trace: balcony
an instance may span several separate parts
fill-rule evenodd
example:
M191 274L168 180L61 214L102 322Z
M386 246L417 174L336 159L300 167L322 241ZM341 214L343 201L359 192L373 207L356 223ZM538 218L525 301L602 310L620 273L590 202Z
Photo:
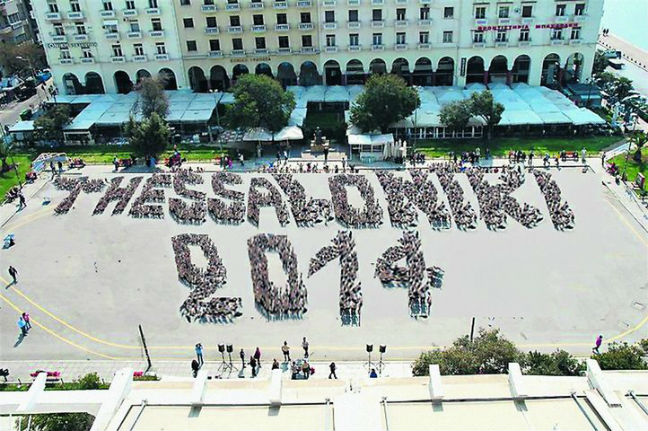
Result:
M507 48L509 45L509 43L507 39L502 39L504 40L496 40L495 45L495 47L500 48Z
M54 34L50 34L52 42L59 43L63 42L67 42L67 36L65 35Z
M351 21L347 23L348 30L349 29L357 29L361 27L361 23L358 21Z
M581 45L582 41L582 39L570 39L569 41L569 45Z
M534 23L535 19L534 17L522 17L521 19L521 23L529 25Z
M266 48L259 48L255 49L255 54L268 54L268 49Z
M266 30L266 25L253 25L252 28L252 32L258 33L267 31Z
M76 34L73 36L73 40L76 42L86 42L89 40L89 36L86 34Z
M155 54L155 60L158 61L168 61L169 59L169 55L166 53L157 53L159 54Z
M83 64L93 64L95 63L95 59L92 57L82 57L80 61Z
M229 26L228 29L228 33L242 33L243 31L243 27L241 26Z
M23 27L23 25L26 25L26 21L16 21L18 22L11 23L11 27L14 31L19 29Z
M273 4L273 8L276 9L287 9L288 6L287 1L275 1Z
M13 30L11 25L7 25L7 26L0 28L0 34L4 35L7 34L11 33Z
M116 16L116 14L114 10L101 10L100 13L101 18L115 18Z
M312 6L312 1L310 0L298 0L297 3L297 7L300 8L308 8Z
M226 6L226 10L229 11L238 11L240 10L240 6L239 3L228 3Z
M528 40L519 40L518 45L520 47L526 47L530 45L530 39L526 39Z
M69 11L67 14L67 18L71 20L81 20L85 19L83 12L79 11Z
M551 45L553 46L564 45L564 41L565 40L556 38L557 39L551 39Z
M147 56L143 54L139 55L135 55L132 57L132 61L135 62L144 62L148 61Z
M349 45L348 47L348 51L355 52L361 51L362 48L361 45Z
M217 50L213 51L210 51L209 53L209 57L222 57L223 55L223 54L221 50Z
M383 44L373 44L372 47L372 51L384 51L385 47Z
M407 4L407 0L396 0L396 3L399 4Z
M139 31L132 31L127 33L127 38L130 39L141 39L142 37L142 33Z
M323 7L335 7L336 5L336 0L323 0L322 5L323 3Z
M219 29L217 26L211 27L207 26L209 27L205 27L205 33L208 34L217 34L219 33Z
M60 58L59 60L60 64L65 65L73 64L73 60L70 58Z
M371 21L371 27L374 28L384 28L384 20L375 20Z
M61 16L60 12L49 12L45 14L45 20L50 21L56 21L61 20Z
M504 18L498 18L498 25L509 25L511 22L511 18L507 17L502 17Z
M398 18L395 22L395 27L407 27L408 23L409 22L405 19L398 20Z
M106 32L104 35L107 40L119 40L120 38L120 36L118 32Z
M360 5L360 0L347 0L347 4L350 6L356 6Z
M154 7L156 8L147 8L146 11L146 15L152 16L153 15L160 15L160 8L158 7Z
M264 3L260 1L253 1L249 3L250 10L251 9L256 9L256 10L265 8L264 7Z
M430 49L430 43L426 42L419 42L417 46L419 50L420 49Z
M201 11L204 13L209 13L214 12L217 10L217 6L213 4L209 5L202 5L201 7Z
M337 23L335 22L327 22L323 23L323 29L326 30L333 30L337 29Z
M336 46L326 46L325 48L325 52L328 53L336 53L338 51L338 47Z
M278 49L278 54L283 54L283 55L287 54L291 54L291 48L287 47L281 47L279 48Z
M580 23L585 22L587 20L587 16L582 14L583 15L578 15L574 16L574 21Z
M374 6L380 6L384 5L384 0L371 0L371 5Z
M422 4L430 4L431 2L431 0L419 0L419 3Z
M299 30L307 31L313 29L313 23L299 23Z
M398 51L406 50L408 47L409 46L405 43L396 43L395 46L395 50Z
M235 49L231 51L231 55L234 56L238 56L238 57L246 55L245 54L245 50L241 49Z
M485 42L483 41L475 41L472 43L472 47L477 49L484 48L485 46Z
M138 13L136 9L126 9L122 10L123 17L134 17L138 15Z
M488 19L484 18L475 18L474 25L475 27L488 25Z
M554 18L554 22L557 23L567 23L568 21L568 16L555 16Z
M312 47L302 47L300 52L303 54L313 54L317 52L316 48Z
M429 19L419 19L418 21L418 25L420 26L427 27L431 26L431 20Z
M148 32L149 36L155 38L159 38L164 37L164 31L162 30L152 30Z
M114 63L125 63L125 57L123 56L112 56L111 58L111 62Z
M288 31L289 31L290 27L289 24L276 24L275 27L275 31L279 32Z

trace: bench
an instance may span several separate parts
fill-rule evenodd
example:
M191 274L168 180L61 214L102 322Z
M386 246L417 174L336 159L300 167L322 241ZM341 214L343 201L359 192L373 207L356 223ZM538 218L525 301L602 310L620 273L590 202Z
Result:
M15 242L14 241L15 235L13 234L8 234L4 239L4 244L3 248L6 249L10 248Z
M568 151L563 154L561 158L563 162L564 161L569 160L577 161L579 160L579 156L578 152L572 151Z
M47 375L46 382L47 384L56 383L62 382L61 373L58 371L49 371L40 370L30 373L30 376L35 379L40 373L46 373Z

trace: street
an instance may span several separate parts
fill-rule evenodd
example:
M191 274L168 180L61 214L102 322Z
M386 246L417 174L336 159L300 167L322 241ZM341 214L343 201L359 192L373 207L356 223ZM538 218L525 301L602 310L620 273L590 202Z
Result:
M48 89L53 85L53 81L51 79L46 82L45 87L41 86L37 87L37 94L26 100L21 102L14 101L8 104L4 109L0 110L0 123L1 127L7 126L11 126L20 120L20 113L27 108L36 109L41 102L50 98Z

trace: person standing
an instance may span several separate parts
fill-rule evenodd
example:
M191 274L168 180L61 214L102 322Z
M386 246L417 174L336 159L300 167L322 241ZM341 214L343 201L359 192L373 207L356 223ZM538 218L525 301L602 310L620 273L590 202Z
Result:
M22 316L21 316L18 321L17 323L23 337L27 335L28 334L27 332L26 323Z
M599 335L596 339L594 349L593 347L592 352L596 354L600 354L600 353L599 349L602 343L603 336L601 335Z
M245 353L243 348L241 348L239 354L240 358L242 362L242 367L243 369L246 368L245 359Z
M254 356L253 355L250 359L249 364L252 370L252 378L256 377L257 375L257 362Z
M584 163L586 162L586 149L584 146L581 151L581 156L583 164Z
M191 365L192 373L193 377L196 378L199 370L200 368L200 366L197 360L196 359L192 359Z
M23 193L21 192L20 191L19 198L19 208L21 208L21 209L27 206L26 204L26 200Z
M309 358L309 344L305 336L304 338L303 336L302 347L304 351L304 358Z
M273 359L272 368L272 370L279 369L279 362L275 359Z
M17 284L17 276L18 272L14 267L10 265L8 269L8 271L13 280L13 284Z
M287 344L287 341L284 341L284 343L282 347L281 348L284 358L284 362L289 362L291 361L290 354L290 348Z
M605 165L606 156L606 152L603 152L601 156L601 166L604 167Z
M261 362L260 360L261 356L261 352L259 347L256 347L254 354L254 358L259 369L261 368Z
M197 358L198 364L199 362L199 367L202 367L203 363L204 365L203 354L203 347L201 343L197 343L195 346L195 351Z
M330 374L329 374L328 378L331 379L333 378L338 379L336 373L336 366L335 362L331 362L329 366L330 370Z
M32 327L31 323L30 322L30 317L29 313L25 312L23 312L22 315L22 317L26 324L26 328L28 332Z

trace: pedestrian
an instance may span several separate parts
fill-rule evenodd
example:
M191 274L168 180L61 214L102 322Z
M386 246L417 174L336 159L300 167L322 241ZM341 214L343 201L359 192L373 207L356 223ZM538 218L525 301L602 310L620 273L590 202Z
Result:
M346 157L344 154L342 157L342 168L345 173L346 170Z
M581 151L582 162L585 163L586 161L586 150L584 146Z
M198 364L199 362L199 367L202 367L203 363L204 365L203 354L203 347L201 343L197 343L195 346L195 351L197 358Z
M191 363L192 374L194 378L196 378L199 370L200 368L200 366L197 360L195 359L193 359Z
M304 351L304 358L309 358L309 344L305 336L304 338L303 336L302 347Z
M481 151L479 147L477 147L475 151L475 159L477 164L479 164L479 160L481 155Z
M26 329L29 330L33 327L32 326L30 322L30 318L29 313L25 312L24 312L22 313L22 317L26 324Z
M284 362L289 362L291 361L290 354L290 348L287 344L287 341L284 341L284 343L282 347L281 348L284 358Z
M243 154L239 152L238 157L239 161L241 166L244 166L244 158Z
M373 368L372 367L369 377L372 378L377 378L378 376L375 369Z
M596 339L594 348L592 349L592 353L599 354L601 354L600 353L599 349L602 343L603 336L601 335L599 335Z
M17 323L20 330L21 330L21 334L22 336L26 336L27 334L26 323L22 316L21 316L18 321Z
M305 379L309 379L310 375L310 366L308 362L307 361L303 361L302 366L302 372L305 378Z
M256 377L257 375L257 362L253 355L252 357L251 355L249 362L249 364L252 370L252 378Z
M604 167L605 165L606 156L606 152L603 152L601 158L601 166Z
M299 372L299 369L295 361L293 361L291 365L291 378L292 380L296 380Z
M279 369L279 362L275 359L273 359L272 368L272 370Z
M241 348L239 354L240 358L242 362L242 368L246 368L245 359L245 353L243 348Z
M330 373L328 377L329 379L333 378L338 379L336 373L336 366L335 362L331 362L329 366L330 370Z
M13 266L9 266L8 271L13 280L13 284L17 284L17 277L18 272Z
M529 162L529 166L532 167L533 165L533 159L534 155L533 151L530 151L528 158Z
M261 368L261 362L260 360L261 356L261 352L259 347L256 347L254 355L254 359L256 360L256 364L257 363L259 368Z
M19 208L21 208L21 209L27 206L26 204L26 200L23 193L21 191L19 194Z
M58 164L58 171L60 175L63 171L63 165L61 161L59 159Z
M114 170L115 172L118 171L119 165L119 161L116 155L115 155L113 159Z

